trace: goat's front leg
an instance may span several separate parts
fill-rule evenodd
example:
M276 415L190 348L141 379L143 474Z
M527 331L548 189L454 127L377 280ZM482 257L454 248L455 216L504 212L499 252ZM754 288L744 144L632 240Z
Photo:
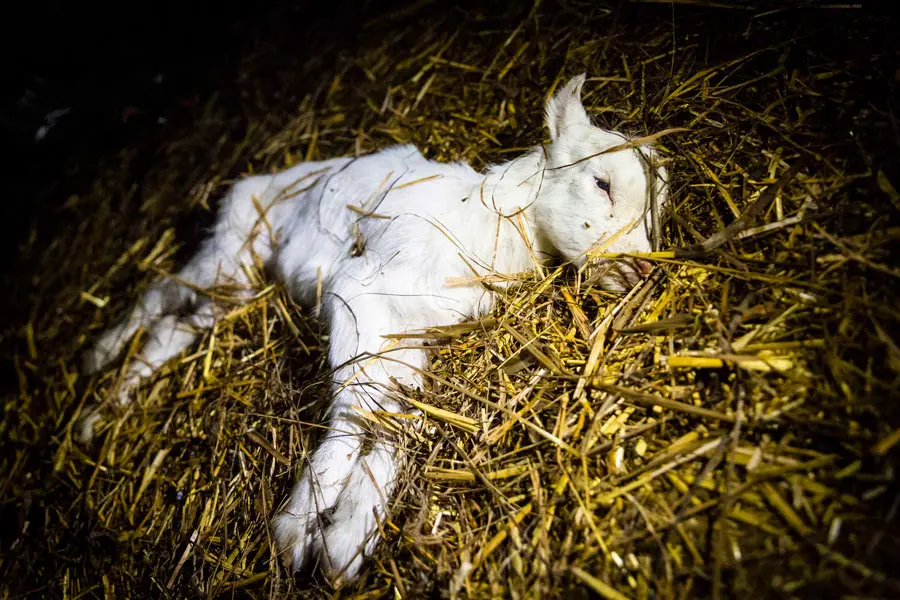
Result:
M343 411L332 413L328 431L309 460L300 479L294 486L279 513L273 521L273 531L278 551L286 565L293 570L298 570L307 562L313 549L313 542L329 521L328 513L333 508L350 477L359 456L365 434L361 419L356 415Z
M335 391L328 433L311 458L299 481L294 487L282 510L273 521L274 535L278 550L293 569L300 569L313 551L319 556L329 577L334 581L352 579L358 574L365 556L371 553L379 538L379 523L385 519L403 456L398 446L384 430L358 411L402 412L405 407L393 382L417 387L421 382L417 369L424 368L426 358L422 349L389 349L383 334L433 325L424 313L415 313L423 322L413 324L399 320L395 308L377 296L362 296L350 302L340 300L325 302L331 328L330 362L336 368ZM362 454L363 440L368 436L371 442L369 451Z

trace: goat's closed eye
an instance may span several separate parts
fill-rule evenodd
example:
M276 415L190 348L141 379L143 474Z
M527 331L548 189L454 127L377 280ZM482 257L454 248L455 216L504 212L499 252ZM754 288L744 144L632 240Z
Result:
M612 201L612 197L609 193L609 181L602 179L599 177L594 177L594 183L596 183L598 188L604 191L609 197L610 201Z

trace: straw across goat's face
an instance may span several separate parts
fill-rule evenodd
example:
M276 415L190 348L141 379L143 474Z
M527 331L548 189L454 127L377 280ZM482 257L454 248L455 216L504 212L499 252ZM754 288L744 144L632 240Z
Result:
M551 143L546 147L547 165L535 209L535 214L541 233L563 258L578 266L584 264L591 249L614 253L642 253L651 251L651 188L656 185L662 190L663 171L652 167L652 153L646 148L627 148L611 152L605 152L628 142L623 135L593 126L581 102L580 91L585 77L579 76L572 80L548 102L546 112L547 125L551 135ZM600 281L601 286L620 291L631 287L644 269L637 261L623 260L611 272L622 272L622 276Z

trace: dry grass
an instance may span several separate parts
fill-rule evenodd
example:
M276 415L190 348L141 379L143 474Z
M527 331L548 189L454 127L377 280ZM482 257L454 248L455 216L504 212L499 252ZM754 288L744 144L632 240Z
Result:
M849 9L837 15L860 42L859 56L838 55L825 32L833 16L710 8L654 7L638 16L595 1L457 13L424 5L369 21L356 47L331 64L288 69L281 102L252 83L276 58L264 47L242 64L241 111L215 95L194 111L191 128L172 127L144 177L136 177L136 149L107 161L90 192L70 198L61 215L78 225L53 232L44 252L27 266L40 276L16 298L31 311L9 340L17 383L4 400L0 463L0 596L95 597L408 597L579 597L626 598L898 596L896 514L900 501L894 464L900 443L900 305L897 292L898 192L896 121L882 99L896 57L879 53L879 25ZM105 397L117 371L89 380L78 375L77 352L154 278L173 269L184 255L182 226L204 219L233 176L411 141L432 157L484 163L504 159L541 140L540 117L545 94L580 70L589 72L585 101L598 123L643 136L669 127L686 129L659 139L671 176L674 217L667 224L651 278L623 298L593 288L590 273L559 269L524 277L486 321L439 331L427 390L413 399L424 411L432 433L406 442L413 457L378 551L357 583L336 593L314 575L293 580L272 558L267 521L313 447L328 395L320 326L260 273L256 300L236 309L194 348L141 389L139 401L113 419L91 449L72 442L72 425L85 402ZM289 102L298 73L315 82L318 93Z

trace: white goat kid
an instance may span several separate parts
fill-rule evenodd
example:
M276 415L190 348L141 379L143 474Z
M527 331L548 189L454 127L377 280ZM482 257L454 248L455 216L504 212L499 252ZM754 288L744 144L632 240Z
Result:
M427 360L423 349L398 345L387 352L383 335L453 323L492 311L493 294L481 284L446 286L447 279L526 271L551 254L581 266L589 249L612 237L607 252L650 251L648 190L657 186L658 199L665 200L664 171L648 168L649 147L601 152L624 143L625 137L593 126L581 102L582 74L563 87L546 105L546 122L553 142L480 174L464 163L445 164L427 160L411 145L401 145L362 157L303 163L273 175L250 177L237 182L223 200L214 231L178 276L153 284L123 322L103 334L85 356L85 371L96 372L112 361L141 327L150 333L139 359L127 366L118 400L127 403L133 388L213 326L221 313L210 297L197 291L230 282L250 291L246 267L261 263L271 268L301 305L313 306L320 283L322 315L330 327L329 363L333 369L334 391L328 430L272 524L276 543L286 562L298 570L315 553L332 579L352 579L376 544L403 456L385 432L369 432L357 409L402 412L407 409L397 386L420 387ZM649 265L628 260L614 263L599 285L622 292L635 284ZM82 435L89 440L98 415L95 410L82 419ZM191 316L178 318L175 311L190 306ZM361 452L367 432L372 437L369 452Z

